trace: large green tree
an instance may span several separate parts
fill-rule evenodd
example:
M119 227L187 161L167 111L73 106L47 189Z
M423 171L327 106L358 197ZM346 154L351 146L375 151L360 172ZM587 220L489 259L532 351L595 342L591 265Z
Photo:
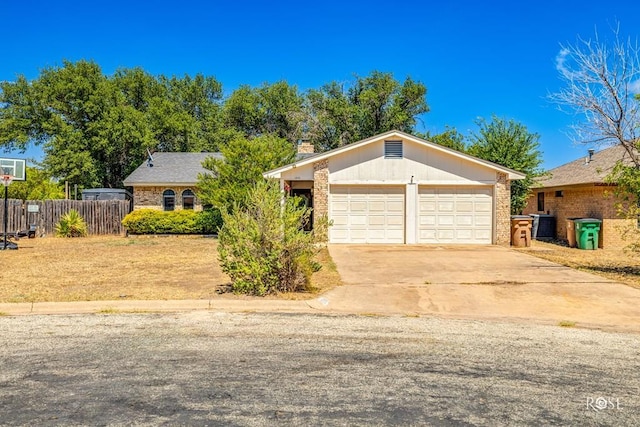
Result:
M473 133L470 138L471 143L468 149L468 153L475 156L521 172L526 175L525 179L511 181L511 214L520 214L526 205L527 200L536 177L541 176L543 172L540 167L542 160L539 149L539 134L530 133L523 124L493 116L492 121L488 122L484 119L480 119L476 122L480 128L478 133Z
M428 132L422 135L418 134L420 136L424 139L455 150L462 152L466 152L467 146L466 148L465 137L454 128L446 127L445 131L441 133L437 134L432 134Z
M224 122L227 127L233 128L250 138L268 134L272 134L294 143L301 137L303 115L302 111L304 99L295 85L290 85L283 80L272 84L264 84L256 88L244 85L235 90L224 102Z
M231 210L245 205L247 196L256 183L263 180L262 174L266 171L279 167L291 162L295 156L294 145L285 139L270 134L266 134L252 139L237 137L221 146L220 150L225 159L207 158L203 163L204 168L211 171L200 176L198 185L200 197L204 204L209 204L224 210Z
M334 148L390 130L413 132L419 116L429 111L426 101L426 88L422 83L413 81L409 76L401 83L394 79L393 74L374 71L367 77L358 77L351 85L332 82L323 86L319 89L310 90L307 94L305 127L306 135L320 151Z
M137 68L119 70L112 76L105 76L97 64L90 61L63 62L63 66L43 69L38 78L31 81L20 75L15 82L0 82L0 146L6 149L25 149L30 144L43 145L45 154L43 165L52 176L80 187L120 187L125 177L145 159L148 150L177 151L215 150L218 142L230 138L223 130L219 112L222 95L221 86L214 78L201 76L178 78L154 77Z

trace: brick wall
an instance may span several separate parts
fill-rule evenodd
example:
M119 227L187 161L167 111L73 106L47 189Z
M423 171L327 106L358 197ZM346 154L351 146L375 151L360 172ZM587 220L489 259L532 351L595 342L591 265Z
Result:
M329 186L328 182L329 180L328 159L325 159L313 164L314 176L314 191L313 198L314 216L313 214L314 225L324 217L328 217L329 191Z
M195 188L192 186L150 187L146 187L138 186L133 188L134 209L143 209L141 208L163 210L163 192L168 189L175 191L175 210L181 210L183 206L182 194L184 190L190 189L195 192ZM194 210L202 210L202 203L196 195Z
M603 221L600 233L600 248L621 248L630 243L623 240L621 234L621 228L630 226L635 228L635 221L618 218L615 207L616 200L611 187L593 185L582 187L569 187L561 189L533 191L523 212L525 214L550 214L556 217L556 233L558 239L566 240L567 232L567 218L597 218ZM539 192L544 192L544 203L543 210L538 211L538 196ZM556 194L557 190L562 192Z
M510 233L511 222L510 221L510 182L506 173L497 172L496 180L495 193L496 219L496 240L495 244L500 245L509 245L511 240Z

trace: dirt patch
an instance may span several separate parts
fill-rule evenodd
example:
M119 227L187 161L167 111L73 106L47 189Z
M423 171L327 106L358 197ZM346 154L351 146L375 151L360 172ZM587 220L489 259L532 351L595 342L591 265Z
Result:
M76 239L52 238L20 239L18 251L0 251L0 302L49 302L115 300L167 300L229 298L237 299L250 298L231 294L220 294L216 291L230 282L228 276L222 272L217 259L217 239L213 238L174 236L141 236L135 237L102 236ZM313 277L314 289L325 290L339 283L339 276L325 248L320 255L321 270ZM310 293L296 295L282 295L278 298L309 298Z
M575 248L571 248L561 243L533 241L530 248L518 248L516 250L544 259L573 268L602 276L628 285L635 288L640 289L640 257L629 253L621 249L610 249L582 250Z

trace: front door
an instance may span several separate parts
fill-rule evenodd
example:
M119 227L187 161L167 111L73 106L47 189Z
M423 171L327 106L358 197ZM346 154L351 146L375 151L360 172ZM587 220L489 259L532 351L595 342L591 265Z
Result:
M313 199L311 189L291 189L291 196L295 197L299 197L301 200L301 205L308 208L313 208ZM303 227L305 231L311 231L313 222L313 210L311 210L311 213L307 221Z

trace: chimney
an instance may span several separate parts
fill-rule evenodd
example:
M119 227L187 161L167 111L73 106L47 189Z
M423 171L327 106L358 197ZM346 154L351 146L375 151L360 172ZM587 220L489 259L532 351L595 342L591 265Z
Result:
M593 155L595 151L594 149L590 149L588 150L589 158L589 162L593 161L592 160Z
M312 143L307 140L300 140L298 144L297 149L298 154L313 154L314 152L314 147Z

